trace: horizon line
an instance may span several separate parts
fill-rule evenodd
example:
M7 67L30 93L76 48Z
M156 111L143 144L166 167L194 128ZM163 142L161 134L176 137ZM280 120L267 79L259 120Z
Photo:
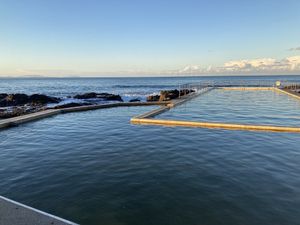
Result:
M102 75L94 76L86 75L88 76L82 75L64 75L60 76L54 75L55 76L49 75L9 75L11 76L5 75L0 75L0 79L4 79L23 78L46 78L44 79L51 78L102 78L165 78L186 77L249 77L256 76L254 77L267 76L300 76L300 72L299 74L227 74L217 75L219 74L211 75L192 74L184 75L181 74L177 75L173 75L175 74L169 75L145 75L147 76L131 75L120 76L118 75L114 76L110 76Z

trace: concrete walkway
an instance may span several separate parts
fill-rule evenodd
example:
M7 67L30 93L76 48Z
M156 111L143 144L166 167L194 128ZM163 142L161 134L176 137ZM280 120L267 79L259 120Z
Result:
M25 205L9 199L4 197L0 196L0 225L75 225L77 224L69 221L47 213L41 211Z

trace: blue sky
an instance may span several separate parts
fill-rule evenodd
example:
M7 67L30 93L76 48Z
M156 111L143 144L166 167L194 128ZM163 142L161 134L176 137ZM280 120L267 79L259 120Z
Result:
M138 75L213 74L300 74L300 0L277 0L227 1L159 0L144 1L140 0L111 0L107 1L77 0L0 0L0 76L33 75L59 76L70 75L82 75L91 76Z

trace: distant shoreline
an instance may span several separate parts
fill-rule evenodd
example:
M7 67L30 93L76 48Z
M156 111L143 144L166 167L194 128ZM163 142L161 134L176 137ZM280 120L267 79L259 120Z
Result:
M300 74L277 75L267 75L269 74L264 75L258 74L250 75L246 74L248 75L167 75L141 76L89 76L47 76L39 75L19 76L1 76L0 74L0 79L70 79L74 78L79 79L99 79L97 78L111 79L134 78L138 79L143 78L193 78L197 77L201 78L205 78L226 77L242 77L246 78L255 77L291 77L300 76Z

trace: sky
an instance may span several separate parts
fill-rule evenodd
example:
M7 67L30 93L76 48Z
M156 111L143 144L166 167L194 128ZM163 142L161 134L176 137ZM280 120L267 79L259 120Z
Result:
M121 0L0 0L0 76L22 76L26 75L57 76L125 76L190 75L245 75L300 74L300 0L253 0L249 1L231 0Z

